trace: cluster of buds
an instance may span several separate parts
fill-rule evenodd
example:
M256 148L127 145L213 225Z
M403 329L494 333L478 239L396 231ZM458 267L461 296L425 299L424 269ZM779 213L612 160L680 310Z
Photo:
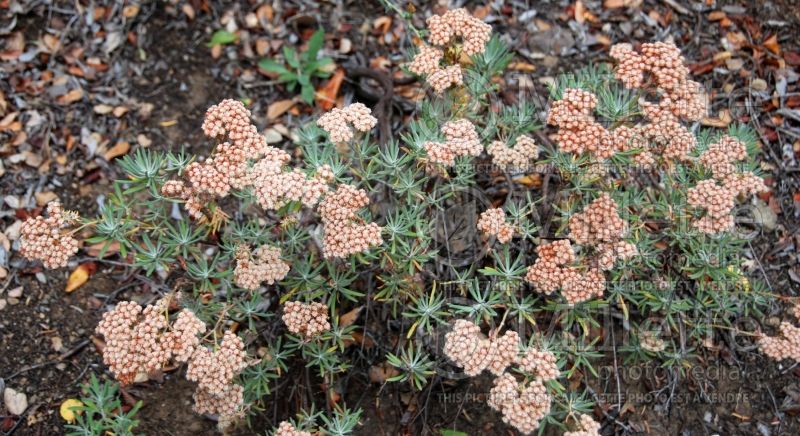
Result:
M519 346L519 335L514 331L508 330L501 336L488 338L482 334L478 326L466 320L461 319L456 321L451 331L446 334L444 350L445 355L458 366L464 369L464 373L470 376L477 376L485 369L496 375L502 374L509 365L517 361Z
M483 150L480 138L474 125L468 119L460 119L448 122L443 125L441 130L447 140L443 143L437 142L427 142L423 145L426 151L430 161L446 166L453 166L455 163L455 158L463 156L479 156Z
M281 259L281 252L279 248L264 245L258 248L252 254L248 246L241 246L236 249L236 266L234 272L234 278L235 282L239 287L250 290L255 290L264 282L270 285L284 278L290 269L288 264Z
M560 374L555 357L552 353L534 348L528 348L522 356L519 355L520 343L519 336L516 332L509 330L503 336L486 338L481 332L478 326L464 319L460 319L455 322L452 330L445 335L444 353L454 363L463 369L466 375L477 376L486 368L496 377L487 401L490 407L502 413L504 422L525 433L529 433L537 429L542 418L549 413L552 398L543 382L557 379ZM514 376L505 370L513 365L532 376L527 382L519 383Z
M169 314L170 298L163 298L143 308L137 303L132 301L121 302L112 310L104 314L95 331L104 337L103 360L118 381L123 385L131 384L139 377L146 377L148 373L161 369L171 362L188 362L187 379L199 383L195 395L195 410L199 413L219 414L221 426L240 415L243 402L243 388L233 383L234 377L248 365L243 341L232 332L226 332L218 349L213 352L200 344L200 335L206 332L206 325L190 310L184 309L179 312L174 322L170 323Z
M274 436L311 436L311 432L296 429L290 422L286 421L282 421L279 425L274 434Z
M539 148L532 138L526 135L522 135L517 138L513 148L501 141L495 141L487 147L487 151L492 157L493 163L502 169L520 170L526 168L530 162L539 157Z
M184 199L188 214L196 219L206 219L206 205L215 199L227 196L234 189L252 188L259 203L266 210L276 210L290 201L302 201L307 207L313 207L327 190L328 179L325 170L321 169L311 179L298 169L292 170L285 169L291 158L286 152L269 145L250 120L251 114L240 101L228 99L208 109L202 128L208 137L228 140L216 146L215 152L204 161L191 163L183 170L187 180L169 180L162 187L162 194L167 197ZM354 109L352 113L358 113L359 109ZM356 126L364 127L360 121Z
M489 235L495 236L500 243L504 244L508 242L513 238L514 232L514 227L506 222L505 212L500 208L490 208L482 213L477 223L478 230Z
M307 304L297 301L291 301L284 304L284 312L282 319L290 332L296 334L309 338L316 336L330 330L331 326L329 320L328 308L325 304L317 302Z
M666 348L666 344L663 340L659 338L656 332L652 331L642 331L639 335L639 341L641 348L647 351L654 353L658 353L664 351Z
M381 227L374 223L364 223L357 214L358 210L369 204L369 199L365 191L350 185L343 184L338 186L337 190L327 195L319 205L318 210L324 227L323 248L323 254L325 258L342 258L354 253L363 252L382 243Z
M751 172L739 172L734 163L747 157L746 145L734 138L726 135L716 142L709 145L707 150L700 155L699 162L711 171L712 179L703 180L694 187L688 190L687 200L690 205L705 210L705 215L693 222L693 226L703 233L714 234L729 230L733 227L734 221L731 212L735 204L736 197L746 195L753 194L767 190L763 180Z
M41 260L44 267L52 269L66 266L69 258L79 250L79 242L69 234L62 230L79 219L77 212L63 210L59 201L52 201L47 206L47 219L41 216L27 219L20 228L20 253L25 257L31 260Z
M480 20L470 15L466 9L460 8L454 10L450 10L441 15L434 15L427 20L429 33L428 42L432 45L422 45L413 60L409 65L409 70L416 74L427 76L427 82L438 95L453 85L460 86L463 82L463 74L460 64L442 65L442 61L445 57L445 51L455 37L460 37L462 41L461 52L469 56L484 52L486 44L491 36L491 27Z
M548 295L560 289L567 303L571 305L602 296L605 289L605 278L602 272L596 268L582 268L574 265L576 257L569 240L558 240L548 244L540 245L537 249L538 258L528 269L525 277L526 281L534 285L535 291Z
M371 115L371 110L362 103L354 103L344 108L335 108L320 117L317 121L317 125L330 135L329 137L332 143L343 143L352 140L354 133L350 125L356 130L360 132L368 132L373 129L377 123L377 119Z
M574 304L602 296L606 283L603 271L611 269L617 260L623 260L638 254L635 245L622 240L626 230L625 222L617 214L617 205L607 193L604 193L580 212L569 218L570 239L580 245L593 248L594 255L585 257L576 263L576 255L569 240L560 240L537 247L538 258L528 269L525 280L533 284L537 291L548 295L560 289L568 304Z
M706 96L700 84L689 79L689 71L679 49L672 43L657 42L642 44L641 53L636 52L632 45L626 43L614 45L609 53L618 62L615 72L617 78L629 89L647 89L656 91L660 98L657 104L640 99L639 105L649 123L635 127L637 135L661 148L658 153L666 159L686 160L689 154L696 146L696 139L680 121L696 121L702 119L707 113ZM636 160L640 163L650 163L655 160L653 152L645 148Z
M551 106L547 119L547 123L558 127L556 139L562 151L578 155L587 153L599 159L605 159L611 157L616 151L615 146L618 141L613 140L613 135L594 119L593 112L597 104L597 97L590 92L575 88L568 88L563 91L562 99L554 102Z
M576 429L572 431L568 431L564 433L564 436L600 436L600 431L601 425L590 416L582 413L576 421Z
M518 383L513 375L506 373L494 380L494 385L490 391L487 403L494 409L501 412L505 423L514 427L524 434L531 433L539 428L540 422L550 411L552 397L541 379L535 379L525 383Z
M197 382L198 386L194 395L196 412L203 413L215 414L220 416L220 422L223 426L235 417L242 415L243 393L243 387L234 383L234 377L247 367L246 354L243 341L234 332L226 331L217 349L213 351L205 347L198 347L189 363L186 376L188 380Z
M118 381L124 385L133 383L137 376L157 370L168 364L172 359L182 362L190 360L199 345L198 335L204 333L206 329L205 324L196 317L193 312L185 309L180 312L177 319L170 328L168 313L169 299L165 298L143 309L133 301L121 302L112 310L104 314L95 331L104 337L103 360Z
M616 203L607 193L603 193L600 197L592 202L580 213L571 216L569 220L570 238L577 244L593 246L597 252L596 263L601 270L610 270L617 260L623 260L634 256L638 253L635 245L622 240L627 230L626 223L620 217L617 211L618 207Z
M793 325L787 321L783 321L780 325L779 329L780 335L774 337L764 336L758 339L758 345L762 353L775 360L789 359L800 363L800 328ZM791 312L795 318L800 319L800 303L796 303L792 308Z

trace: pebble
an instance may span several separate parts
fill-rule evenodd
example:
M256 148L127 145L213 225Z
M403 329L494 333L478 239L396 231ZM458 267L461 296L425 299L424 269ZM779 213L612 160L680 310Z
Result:
M768 86L766 81L764 79L758 78L752 81L750 85L753 90L760 91L766 91Z
M28 406L27 396L24 393L18 392L7 386L3 393L5 408L13 415L20 415L24 413Z
M23 292L23 288L24 287L20 286L18 287L13 289L9 291L8 292L8 296L11 297L16 298L20 298Z
M8 303L7 303L6 299L0 299L0 310L2 310L6 307Z

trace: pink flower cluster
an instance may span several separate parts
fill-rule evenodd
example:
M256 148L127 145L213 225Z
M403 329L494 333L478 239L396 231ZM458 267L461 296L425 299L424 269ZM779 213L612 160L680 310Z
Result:
M517 361L519 337L516 332L509 330L502 336L489 339L482 334L478 326L466 320L457 320L452 330L445 335L446 340L444 350L445 355L457 365L464 369L465 374L472 376L477 376L485 369L496 375L502 374L507 366Z
M705 215L693 222L693 226L703 233L714 234L730 230L735 223L731 214L737 196L752 194L768 190L763 180L751 172L738 172L734 163L747 157L746 146L741 141L726 135L716 142L709 145L707 150L700 155L699 162L711 171L713 178L701 181L694 187L689 189L687 195L687 201L690 205L705 210Z
M463 84L463 76L460 64L441 66L444 55L444 50L433 46L448 47L454 38L458 37L462 39L462 52L469 56L484 52L486 44L491 36L491 26L472 16L463 8L453 10L449 10L442 15L434 15L427 20L429 34L428 41L432 46L422 45L414 59L409 65L409 70L416 74L427 76L427 81L437 94L441 94L452 85L459 86Z
M477 226L478 230L489 235L495 236L500 243L507 243L513 238L514 232L514 227L506 222L505 212L500 208L491 208L481 213Z
M351 254L365 251L382 243L381 227L374 223L363 223L356 212L370 203L366 192L353 186L342 184L332 193L328 194L320 204L318 210L324 227L323 254L326 258L338 258L345 257Z
M196 412L203 413L215 414L220 415L222 423L242 414L241 408L243 401L243 387L234 383L234 377L247 367L246 354L243 341L234 332L226 331L217 349L213 351L205 347L198 347L189 363L186 376L188 380L197 382L198 386L194 395Z
M773 359L777 360L790 359L800 363L800 328L793 325L789 322L785 321L780 324L780 336L771 337L767 336L762 337L757 341L761 352Z
M589 415L581 414L577 421L577 428L574 430L565 432L563 436L599 436L600 429L601 425L597 422Z
M317 121L317 125L329 134L330 142L337 143L349 142L353 138L354 133L350 126L361 132L369 132L377 123L377 119L371 115L371 110L361 103L354 103L344 108L335 108L320 117Z
M618 216L616 203L605 193L590 204L580 213L574 215L569 219L570 239L577 243L594 249L594 256L587 256L581 261L582 265L575 265L577 258L569 240L559 240L537 247L538 258L528 269L525 280L533 284L537 291L549 295L560 288L568 304L573 304L602 296L605 288L605 277L602 271L611 269L617 260L627 259L638 254L635 245L622 240L626 230L625 222Z
M290 269L289 265L281 259L281 252L279 248L264 245L256 249L254 253L251 253L249 247L241 246L236 250L236 266L234 272L234 279L238 287L250 290L256 290L261 284L265 282L270 285L284 278Z
M328 308L324 303L315 302L307 304L297 301L290 301L285 303L282 319L290 332L296 334L309 338L316 336L330 330L331 326L329 320Z
M495 379L493 387L490 391L487 403L494 409L501 412L505 423L514 427L524 434L531 433L539 428L540 422L550 411L551 403L551 397L541 379L535 379L523 384L518 383L513 375L507 373Z
M521 135L517 139L513 148L500 141L495 141L487 147L487 152L492 156L494 164L503 169L521 170L528 166L531 161L539 157L539 150L538 146L532 138L526 135Z
M323 168L311 179L298 169L288 171L283 168L290 162L290 156L282 150L269 146L250 121L250 111L239 101L228 99L208 109L203 126L204 133L211 138L227 138L228 142L220 143L213 154L203 162L193 162L184 169L186 180L169 180L162 187L162 194L171 198L180 198L186 201L185 208L194 219L205 218L205 205L216 198L225 197L234 189L253 188L260 205L266 210L278 209L288 201L302 201L307 207L313 207L327 190L328 179Z
M479 156L483 150L480 138L474 125L468 119L458 119L444 124L441 130L447 140L443 143L435 142L427 142L423 145L431 161L446 166L451 166L455 164L455 158L463 156Z
M617 151L611 134L600 124L594 118L592 114L597 104L597 96L587 91L574 88L569 88L564 90L561 100L553 102L547 118L547 123L559 127L555 137L561 150L578 155L588 153L600 159L605 159L610 157Z
M79 219L77 212L64 211L59 201L52 201L47 206L47 219L41 216L27 219L20 228L20 254L31 260L41 260L44 267L52 269L66 266L69 258L79 250L79 242L70 235L61 231Z
M311 436L311 433L306 431L302 431L295 428L290 422L286 421L282 421L275 432L274 436Z
M486 368L496 377L487 402L490 407L502 413L504 422L515 427L525 434L538 428L540 420L549 413L551 397L543 382L556 379L560 374L555 357L552 353L534 348L528 348L522 357L519 356L519 335L513 331L506 331L503 336L487 338L482 334L478 326L467 320L460 319L455 322L452 330L445 335L444 353L455 364L464 369L464 373L470 376L477 376ZM522 370L534 376L529 382L518 383L514 376L505 372L510 365L517 365Z
M243 341L232 332L226 332L218 349L213 352L200 344L199 336L206 331L206 325L191 311L185 308L179 312L174 322L170 323L168 310L170 298L163 298L143 308L133 301L122 302L105 314L95 331L104 337L103 360L120 383L124 385L133 383L137 376L163 368L171 361L188 363L187 378L198 383L195 399L195 410L199 413L219 414L221 425L240 414L243 401L243 388L233 383L234 377L248 365Z
M611 48L610 55L618 61L615 73L627 88L643 88L656 89L660 97L659 103L650 103L642 99L639 103L649 123L638 127L639 133L642 137L662 147L661 153L665 159L687 160L688 154L696 147L696 138L681 124L681 120L694 121L702 119L707 113L706 96L700 84L689 79L689 71L679 49L672 43L657 42L642 44L641 53L637 53L630 44L617 44ZM638 161L654 161L653 154L646 149ZM644 80L646 76L652 80Z
M205 332L205 324L196 317L193 312L186 309L181 311L171 329L168 316L168 299L164 298L142 310L140 305L131 301L119 303L114 309L104 314L95 331L106 339L103 351L103 360L117 379L124 385L132 383L139 373L146 373L162 368L172 359L182 362L188 361L194 353L199 343L198 335Z

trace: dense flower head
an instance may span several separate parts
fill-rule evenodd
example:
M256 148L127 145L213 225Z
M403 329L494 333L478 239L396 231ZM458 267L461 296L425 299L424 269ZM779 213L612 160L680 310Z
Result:
M532 374L538 378L545 381L558 379L560 373L555 355L551 352L530 347L525 352L519 362L521 369Z
M317 302L308 303L308 304L297 301L289 301L284 304L284 312L282 319L288 330L292 333L301 335L308 338L316 336L330 330L331 326L329 320L328 308L325 304Z
M761 352L773 359L778 360L790 359L796 362L800 362L800 329L788 322L784 321L779 325L780 335L775 337L765 336L759 339L758 344Z
M581 414L577 421L576 429L572 431L568 431L564 433L564 436L599 436L599 432L601 427L600 423L596 422L590 415Z
M489 235L495 236L500 243L506 243L510 241L514 234L514 227L506 222L505 212L500 208L491 208L481 213L481 214L477 224L477 229Z
M599 159L607 159L619 150L619 142L614 135L594 119L592 113L597 104L597 97L590 92L576 88L568 88L563 91L562 99L552 103L547 120L548 124L555 125L559 128L556 134L556 139L562 151L578 155L587 153Z
M714 179L708 179L699 182L695 187L691 188L687 191L687 201L690 205L705 210L706 214L701 218L694 221L693 226L703 233L713 234L728 230L733 227L733 219L730 214L734 206L735 194L730 190L724 186L719 185Z
M514 146L510 147L505 143L501 141L493 141L487 148L487 152L492 156L494 164L503 169L523 169L527 167L531 161L539 157L539 150L538 146L533 139L526 135L522 135L517 138Z
M420 75L428 75L432 74L440 69L440 63L444 55L441 49L426 45L422 45L412 61L409 65L409 70L414 73Z
M483 150L480 138L474 125L468 119L457 119L446 123L442 126L441 130L447 140L443 143L433 142L427 142L423 145L426 150L429 159L433 162L447 166L453 166L455 157L466 156L479 156Z
M463 369L465 374L471 376L477 376L485 369L496 375L502 374L508 366L516 362L519 351L519 336L516 331L508 330L502 335L495 336L488 338L481 332L478 326L467 320L459 319L454 324L452 330L445 335L445 345L443 350L446 356L455 364Z
M250 290L255 290L265 282L270 285L284 278L290 269L288 264L280 258L281 252L279 248L264 245L255 250L255 252L251 253L249 247L241 246L236 250L236 266L234 270L234 279L238 287Z
M225 386L224 390L215 395L204 389L197 389L193 395L194 403L194 411L201 414L219 415L219 427L226 427L234 418L243 416L244 390L242 386L235 384L230 384Z
M463 84L463 75L461 67L458 65L453 65L442 68L440 68L431 73L427 78L427 82L437 94L442 94L447 89L452 86L458 86Z
M626 225L617 212L618 207L616 203L606 192L592 202L581 212L573 215L569 219L570 238L576 243L593 245L618 241L626 233Z
M591 268L584 271L572 268L565 270L564 278L561 286L563 295L567 303L571 305L597 298L602 297L605 290L606 284L605 276L599 269Z
M318 210L324 227L323 248L323 254L326 258L335 257L345 257L351 254L365 251L382 243L381 227L374 223L362 223L356 212L370 203L366 192L351 185L342 184L332 193L328 194L320 204Z
M199 345L198 335L205 331L205 324L186 308L179 314L171 330L167 311L168 299L164 298L143 309L136 303L131 301L119 303L114 309L104 314L95 331L104 337L103 360L117 379L124 385L132 383L138 373L146 373L162 368L172 359L183 362L189 360Z
M575 254L572 248L569 240L564 239L545 244L539 245L536 249L538 257L533 265L528 268L525 278L526 281L533 284L536 290L547 295L551 294L562 287L567 274L567 269L563 267L576 261Z
M349 142L353 138L354 133L350 126L361 132L369 132L377 123L377 119L371 115L371 110L361 103L354 103L342 108L334 108L320 117L317 121L317 125L329 134L330 142L337 143Z
M550 412L551 397L546 388L540 379L531 380L526 386L519 385L512 375L506 373L495 379L493 387L490 392L487 402L492 408L502 413L504 422L516 428L523 433L530 433L539 428L540 421Z
M59 201L52 201L47 206L47 218L41 216L27 219L20 228L20 254L31 260L41 260L45 268L57 268L66 266L70 256L74 255L79 250L79 242L70 235L61 230L78 220L78 212L64 211Z
M249 365L244 347L244 342L234 333L227 330L215 351L205 347L198 347L189 362L186 376L188 380L197 382L197 388L194 395L195 404L193 409L198 413L219 414L219 427L226 427L234 418L243 416L244 388L234 383L234 378L245 368Z
M275 432L275 436L311 436L311 433L309 432L296 429L290 422L286 421L282 421L279 425Z
M462 51L469 56L484 52L486 43L488 42L491 36L491 26L474 17L465 9L460 8L446 11L443 15L436 15L432 16L427 19L427 27L429 32L428 40L432 45L443 46L449 45L454 37L459 37L462 39Z

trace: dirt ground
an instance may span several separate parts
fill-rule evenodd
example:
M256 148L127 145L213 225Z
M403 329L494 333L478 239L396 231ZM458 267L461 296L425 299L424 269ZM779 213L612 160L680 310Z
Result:
M313 113L305 105L271 123L265 118L269 103L293 96L254 69L259 56L230 45L215 59L206 44L227 10L240 18L258 8L257 2L143 2L136 15L126 18L121 2L109 2L91 25L86 23L93 10L82 1L80 14L71 2L23 2L0 0L0 35L5 41L0 74L4 104L27 113L22 132L0 130L0 192L26 200L25 206L15 208L6 201L0 208L0 226L8 237L21 219L41 212L33 193L54 191L66 206L91 217L118 171L106 154L115 144L203 152L211 146L199 129L206 107L225 98L248 97L259 129L279 122L292 129ZM609 59L601 35L613 42L662 39L669 34L682 49L694 72L716 95L714 111L725 107L724 90L745 90L736 106L757 97L762 110L776 97L784 111L733 112L742 121L756 124L763 144L763 166L772 176L768 205L778 218L752 242L750 256L763 266L754 272L776 295L798 297L800 270L798 266L800 187L796 158L800 152L797 81L800 34L800 11L794 1L751 2L719 1L698 11L692 5L715 2L646 1L634 8L606 9L599 0L584 2L598 21L578 29L573 26L574 2L507 1L490 13L495 30L511 43L518 63L532 65L534 71L512 72L506 77L510 97L522 85L544 90L543 79L588 62ZM0 277L0 298L7 302L0 310L0 377L6 385L27 394L29 407L21 417L12 416L0 404L0 435L48 435L65 433L57 408L64 399L74 397L91 374L110 377L91 339L95 325L108 306L122 299L146 300L155 285L118 263L101 263L87 284L74 293L63 293L68 269L44 270L6 247L0 258L6 277ZM600 400L595 415L604 422L602 434L761 435L800 435L800 368L781 366L757 353L750 338L740 338L745 346L734 348L721 339L718 346L699 351L700 369L674 383L664 371L625 366L621 377L586 379ZM514 434L483 404L491 382L488 376L456 381L438 378L419 396L402 386L369 384L367 372L376 356L354 355L355 369L341 388L348 407L365 409L358 435L439 434L442 429L456 429L472 434ZM304 27L323 26L337 42L347 37L355 48L343 53L331 40L328 49L340 65L349 62L374 67L389 75L399 70L405 52L403 43L376 32L371 23L388 12L372 1L320 2L275 0L271 40L295 41ZM179 369L160 380L135 385L126 392L145 404L138 415L143 434L178 435L214 434L214 421L191 412L192 388ZM292 413L280 394L273 394L273 402L253 420L253 430L239 426L235 434L262 434ZM783 310L776 305L763 319L752 320L764 331L774 327ZM128 108L121 117L97 113L99 104ZM361 93L358 78L347 77L341 94ZM772 34L781 47L781 55L763 49ZM740 32L746 40L728 46L728 33ZM722 10L731 23L727 28L711 15ZM119 45L109 51L108 39L119 31ZM14 54L16 34L25 40L20 54ZM82 89L82 96L69 103L68 90ZM289 374L280 383L289 385L302 374ZM56 77L70 77L63 84L45 77L48 71ZM21 287L21 297L10 297L9 292ZM409 104L397 93L397 107ZM194 18L185 13L184 5L193 7ZM468 1L470 9L484 5ZM39 52L25 55L38 45Z

